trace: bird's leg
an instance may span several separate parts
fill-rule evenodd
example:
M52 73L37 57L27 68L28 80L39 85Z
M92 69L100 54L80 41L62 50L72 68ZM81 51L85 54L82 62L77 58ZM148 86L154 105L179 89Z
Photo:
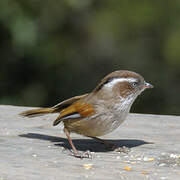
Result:
M70 136L70 134L67 128L64 128L64 131L68 139L68 141L72 149L73 153L72 155L75 157L80 158L91 158L91 155L89 151L87 151L82 154L79 153L74 145Z
M75 156L77 156L79 154L77 150L74 145L70 136L70 134L67 128L64 128L64 131L68 139L68 141L72 149Z
M117 152L122 152L127 153L131 150L129 148L125 146L121 147L117 147L115 144L111 143L108 142L108 141L95 137L90 137L92 138L98 141L99 141L105 145L105 147L109 149Z

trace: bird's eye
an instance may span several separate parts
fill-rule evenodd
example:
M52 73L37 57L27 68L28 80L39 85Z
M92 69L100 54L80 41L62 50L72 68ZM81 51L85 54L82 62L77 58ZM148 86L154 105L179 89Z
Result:
M132 85L132 87L137 87L138 83L139 82L133 82Z

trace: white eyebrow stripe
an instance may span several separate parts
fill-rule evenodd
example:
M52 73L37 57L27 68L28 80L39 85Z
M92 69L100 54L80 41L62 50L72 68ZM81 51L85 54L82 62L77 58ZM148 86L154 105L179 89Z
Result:
M137 82L137 79L135 78L116 78L114 79L108 83L104 85L106 86L104 87L111 88L116 84L120 82Z

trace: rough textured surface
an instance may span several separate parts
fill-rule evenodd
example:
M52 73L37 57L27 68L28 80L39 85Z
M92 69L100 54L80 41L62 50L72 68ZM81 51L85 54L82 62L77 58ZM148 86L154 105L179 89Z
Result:
M52 122L57 114L37 117L29 119L17 116L20 112L29 109L24 107L6 106L0 106L0 180L9 180L13 179L22 180L32 179L39 180L46 179L50 180L63 179L75 179L80 180L89 179L93 180L102 179L131 179L135 180L144 179L168 179L179 180L180 178L180 117L176 116L161 116L153 115L131 114L125 122L117 130L110 134L103 137L114 143L118 146L129 146L131 150L129 154L107 151L102 144L100 144L94 140L88 138L73 134L72 137L78 150L83 151L88 150L92 151L93 159L78 159L71 156L69 146L62 130L62 125L57 127L52 127Z

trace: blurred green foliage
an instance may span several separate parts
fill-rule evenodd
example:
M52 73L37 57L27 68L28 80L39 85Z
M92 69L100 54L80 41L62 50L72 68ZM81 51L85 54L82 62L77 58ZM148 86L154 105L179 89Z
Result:
M101 79L107 74L115 70L124 69L135 71L143 75L147 81L151 82L156 87L152 90L147 91L137 99L133 108L133 112L164 114L175 114L180 115L180 85L179 81L180 73L180 0L163 0L155 1L139 0L135 1L125 0L120 1L112 0L28 0L0 0L0 104L5 104L31 106L48 106L53 105L64 99L91 91Z

